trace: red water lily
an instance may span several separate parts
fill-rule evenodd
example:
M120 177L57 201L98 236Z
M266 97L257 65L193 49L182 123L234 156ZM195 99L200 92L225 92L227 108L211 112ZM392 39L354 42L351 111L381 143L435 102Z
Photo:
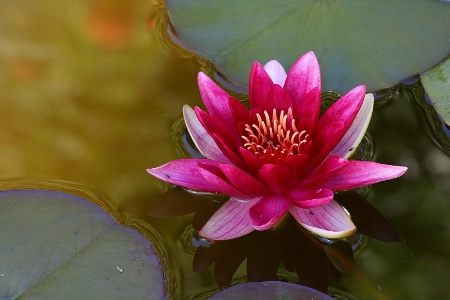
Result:
M365 86L357 86L333 104L324 114L320 117L321 89L321 80L318 62L313 52L309 52L298 59L287 74L279 62L271 61L264 66L255 61L251 70L249 88L250 110L237 100L231 97L203 73L199 73L198 78L200 93L208 112L184 106L184 117L189 133L205 159L179 159L159 167L146 170L151 174L165 181L191 189L203 191L224 193L230 196L229 200L214 214L200 231L200 235L208 239L223 240L235 238L249 233L254 230L265 230L274 226L288 211L306 229L318 235L329 238L342 238L353 234L356 229L348 214L334 199L334 192L367 185L401 176L408 168L365 161L347 160L362 139L372 115L373 94L366 94Z

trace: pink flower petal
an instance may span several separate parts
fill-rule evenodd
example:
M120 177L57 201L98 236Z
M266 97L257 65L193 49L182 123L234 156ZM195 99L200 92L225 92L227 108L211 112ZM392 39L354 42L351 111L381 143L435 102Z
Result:
M246 170L249 172L254 172L251 174L257 176L257 171L262 167L263 163L254 153L241 147L239 150L242 157L247 167Z
M321 187L323 183L333 177L339 170L347 165L348 161L344 158L337 156L330 156L317 168L310 173L306 178L298 183L296 187L300 187L304 189L317 189Z
M327 238L333 239L349 237L355 233L356 228L348 215L344 210L335 200L325 205L312 208L303 209L294 205L291 205L290 212L299 223L307 230L317 235Z
M309 167L314 168L321 164L328 155L333 147L338 143L340 138L345 134L344 122L340 121L334 121L336 122L331 122L323 126L320 131L316 132L312 145L312 149L310 153L310 158Z
M211 240L224 240L233 239L247 234L253 231L254 229L250 221L249 214L249 209L257 202L253 201L240 201L234 198L231 198L211 217L200 231L199 235Z
M274 84L277 84L283 87L285 83L287 77L286 72L280 63L276 60L271 60L264 65L264 68Z
M199 171L199 164L208 164L212 166L217 166L220 162L204 159L179 159L155 168L147 169L147 172L156 177L167 182L196 190L208 192L219 192L218 186L214 186L203 177Z
M199 121L208 133L213 139L215 143L220 150L233 164L241 166L243 165L243 161L240 157L239 148L241 145L241 140L240 136L236 134L227 127L222 120L216 117L212 116L197 107L196 106L195 110L197 117Z
M365 133L370 122L373 110L374 99L373 94L370 93L365 95L363 103L352 124L344 136L336 146L331 152L330 155L336 155L347 158L351 156L354 152L360 143Z
M269 76L261 64L257 62L255 62L252 67L250 77L249 88L249 92L250 108L256 108L262 111L266 110L270 112L273 108L271 104L271 100L267 101L269 93L273 85L272 79Z
M246 165L241 155L240 156L240 151L241 147L239 147L237 151L234 149L232 149L226 145L225 141L220 137L213 135L213 138L219 142L221 146L220 148L223 153L227 156L234 165L250 173L248 169L246 169Z
M267 112L271 113L274 108L278 111L276 112L281 112L283 109L286 113L290 107L291 109L292 105L291 100L289 96L282 87L276 84L272 86L267 98L271 100L271 109Z
M210 185L214 187L215 191L241 199L253 199L255 195L249 195L246 190L241 189L233 185L234 184L228 180L226 173L225 175L218 165L204 164L199 164L197 172L201 174L201 175Z
M315 152L315 160L321 160L327 156L336 146L341 140L350 127L359 111L365 97L365 86L357 86L337 101L322 115L317 124L316 138L314 140L316 144L314 145L313 152ZM329 131L329 125L337 122L343 122L343 128L338 128L334 131Z
M382 181L393 179L401 176L406 172L407 168L402 166L397 166L382 164L374 162L350 160L348 165L339 170L334 176L321 186L336 191L350 189L362 186L369 185Z
M294 64L288 73L284 87L290 96L293 103L293 110L295 115L299 122L298 126L301 130L305 129L310 134L312 133L319 117L320 112L321 94L321 81L319 64L316 57L313 52L308 52L299 58Z
M262 182L266 184L270 189L276 193L281 193L286 190L287 187L292 183L293 177L291 172L286 166L279 164L264 164L258 172L258 176Z
M350 126L359 110L365 98L365 86L361 85L354 88L345 95L339 99L333 104L329 107L327 111L322 115L319 121L318 129L328 123L337 121L341 121Z
M198 119L193 109L186 104L183 108L183 113L186 125L190 135L200 152L208 159L215 160L220 162L229 163L230 161L220 150L211 136L207 132L198 120Z
M286 158L282 163L285 166L289 168L292 174L293 180L293 181L297 181L303 175L305 171L305 167L308 162L308 155L302 154L298 155L293 155Z
M235 133L235 130L231 130L224 122L223 120L208 113L203 111L199 107L195 107L195 112L198 119L201 124L210 135L211 137L213 133L219 136L226 137L227 143L231 145L236 148L241 145L241 139L239 134ZM220 148L220 146L216 141L216 143Z
M239 125L239 122L243 122L244 124L248 124L251 122L250 113L247 109L241 102L231 97L229 99L229 104L234 120L234 125L235 125L237 129Z
M292 203L301 208L310 208L319 206L324 205L329 203L333 200L334 196L334 192L328 189L309 190L295 189L290 189L286 195L291 199L291 203Z
M231 128L231 130L236 130L234 126L230 125L234 124L233 119L232 113L230 109L228 99L230 96L224 91L212 80L205 74L199 71L198 78L198 83L201 97L207 109L209 114L218 118L222 119L225 124Z
M268 229L272 227L285 215L289 208L291 204L287 198L280 194L269 194L257 201L257 203L250 208L249 213L251 223L256 230L264 230Z
M266 194L270 191L265 185L258 180L241 169L233 165L225 164L221 164L217 166L223 173L226 177L227 181L235 187L242 191L253 198L260 197Z

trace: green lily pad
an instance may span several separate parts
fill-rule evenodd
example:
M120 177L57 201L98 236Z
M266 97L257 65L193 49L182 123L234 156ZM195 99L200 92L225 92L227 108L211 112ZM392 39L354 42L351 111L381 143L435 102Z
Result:
M162 268L148 240L134 229L118 224L106 212L96 205L80 197L58 191L42 190L23 190L14 190L0 191L0 299L165 299Z
M222 300L231 299L235 300L262 299L287 299L308 300L312 299L319 300L332 300L334 298L308 287L285 282L273 281L266 281L264 282L250 282L237 285L222 291L209 298L212 300Z
M266 62L273 59L280 61L285 68L289 68L297 58L309 50L313 50L318 58L321 66L324 90L334 90L340 93L345 93L355 86L365 84L370 92L394 86L402 80L432 67L447 57L450 51L450 5L447 1L425 0L333 1L301 0L297 1L285 0L258 0L252 1L230 0L215 1L203 0L166 0L168 14L180 44L214 65L219 73L228 79L242 86L247 86L250 68L254 61Z
M450 126L450 58L439 65L426 72L425 72L420 75L423 86L430 99L432 104L437 112L442 118L445 123Z

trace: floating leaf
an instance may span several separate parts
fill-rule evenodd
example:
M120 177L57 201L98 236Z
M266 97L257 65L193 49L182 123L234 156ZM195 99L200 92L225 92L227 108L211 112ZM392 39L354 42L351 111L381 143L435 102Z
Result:
M100 299L164 299L164 281L161 266L148 240L135 230L117 223L104 211L94 204L80 197L61 192L45 190L11 190L0 192L0 299Z
M286 299L309 300L313 299L316 300L332 300L333 298L327 295L313 289L299 285L284 282L274 281L266 281L264 282L252 282L240 284L224 290L209 298L212 300L222 300L231 299L235 300L262 299Z
M305 0L299 1L281 0L277 1L267 0L246 1L236 0L219 1L197 0L167 0L166 4L171 23L176 33L177 42L213 64L224 77L242 86L246 86L251 65L255 60L264 63L273 59L279 60L285 68L290 67L296 59L309 50L313 50L319 59L322 70L324 90L335 90L343 94L358 84L366 84L369 91L378 90L396 85L402 80L432 67L447 57L450 51L450 5L442 1L432 0L419 0L401 1L397 0L361 1L321 1Z
M437 112L442 118L445 123L450 127L450 58L439 65L426 72L425 72L420 75L423 86L430 99L432 104Z
M150 204L147 213L150 216L160 218L169 218L207 209L211 206L214 206L215 199L223 198L225 202L228 197L221 195L189 191L179 186L175 186L164 193L157 199Z
M354 264L353 251L351 245L347 242L338 240L324 247L324 250L327 256L333 264L340 272L345 273L349 273L353 270Z
M359 194L353 190L348 190L350 191L341 192L335 195L335 200L349 211L353 221L357 228L357 233L369 236L385 242L398 242L402 241L395 229L390 223L372 204Z

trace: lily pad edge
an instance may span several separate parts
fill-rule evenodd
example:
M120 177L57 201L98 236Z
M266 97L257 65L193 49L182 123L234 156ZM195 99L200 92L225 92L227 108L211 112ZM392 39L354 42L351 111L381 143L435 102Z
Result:
M0 180L0 191L24 190L49 191L61 192L81 198L96 205L104 211L117 223L137 231L140 234L151 244L152 248L156 255L161 266L164 283L164 294L168 299L173 289L170 278L173 278L171 268L170 262L167 258L168 256L167 251L164 246L160 244L157 240L162 241L157 231L151 228L152 227L139 219L131 218L126 218L119 213L110 203L110 197L103 193L100 193L83 185L74 182L63 180L31 179L27 178L9 178Z
M163 46L172 54L181 58L190 60L198 65L200 71L205 73L223 88L231 96L240 100L247 100L248 91L246 87L226 78L220 72L212 62L202 56L201 53L197 53L196 50L190 49L178 35L171 21L167 6L164 0L155 0L152 14L152 30L156 35ZM419 72L407 74L404 78L391 86L383 87L384 88L368 91L380 96L379 98L384 99L386 94L394 93L402 84L411 80L411 78L419 78L420 75L442 64L445 60L450 58L450 52L445 59L445 56L441 61L437 61L427 70L423 70ZM324 89L322 93L330 92L334 92L334 90ZM344 93L341 90L340 94Z

